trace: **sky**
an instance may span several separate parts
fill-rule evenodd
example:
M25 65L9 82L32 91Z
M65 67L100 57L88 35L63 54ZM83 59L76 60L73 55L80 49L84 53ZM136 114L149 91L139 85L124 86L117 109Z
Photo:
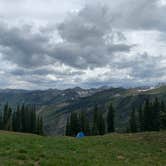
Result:
M11 0L0 0L0 88L25 89L46 89L53 88L64 89L79 86L83 88L89 88L102 86L106 85L116 87L128 87L152 85L166 82L166 0L116 0L116 2L112 0L78 0Z

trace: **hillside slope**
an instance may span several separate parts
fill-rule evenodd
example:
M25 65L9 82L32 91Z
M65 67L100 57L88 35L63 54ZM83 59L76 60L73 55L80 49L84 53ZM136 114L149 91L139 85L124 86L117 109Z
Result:
M70 165L81 166L90 166L94 165L107 166L113 165L126 166L162 166L166 165L166 132L153 132L149 133L127 134L115 134L102 136L88 137L81 139L72 138L68 137L43 137L34 135L5 132L0 131L0 165L2 166L13 165L11 166L26 165L32 165L39 166L37 165L50 166L66 166Z
M92 122L92 113L94 105L98 104L100 110L106 118L108 103L112 102L116 110L115 123L116 131L125 132L128 121L129 114L133 107L137 107L144 102L146 98L155 99L153 98L158 97L161 99L166 101L166 86L162 86L154 88L143 87L127 89L123 88L104 88L106 87L95 89L84 89L77 87L72 89L60 90L55 89L30 91L24 90L12 90L8 89L4 90L0 90L0 109L7 102L14 107L18 104L23 103L30 104L34 104L38 105L38 113L44 117L44 128L45 134L50 135L63 135L65 131L66 121L71 112L74 111L79 113L81 111L86 111L88 119Z
M92 122L92 118L93 108L95 104L98 104L100 112L101 110L104 116L106 116L108 104L111 102L114 106L116 111L115 114L115 123L116 131L122 132L125 131L128 123L129 114L133 107L137 107L137 108L142 104L144 103L145 99L149 98L150 100L154 100L155 96L156 97L163 100L166 102L166 88L165 86L157 88L140 91L137 88L133 89L113 88L94 93L90 96L79 98L75 100L69 102L61 103L61 105L53 104L46 106L41 109L41 113L44 117L44 129L46 134L51 135L62 135L64 134L67 117L69 116L70 112L74 111L79 113L81 111L86 111L88 117Z

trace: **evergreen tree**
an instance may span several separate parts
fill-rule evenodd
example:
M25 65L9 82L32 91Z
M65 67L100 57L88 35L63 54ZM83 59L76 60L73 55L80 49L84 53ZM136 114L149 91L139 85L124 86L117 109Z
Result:
M82 111L79 115L79 117L76 113L72 112L74 113L71 113L70 117L67 118L66 128L65 133L65 135L70 136L75 136L79 131L83 131L85 134L86 135L90 135L90 130L88 118L86 117L86 113Z
M157 97L156 99L155 97L155 100L153 104L152 113L152 120L151 118L152 124L152 130L155 131L159 131L160 129L160 104Z
M115 112L113 107L111 103L109 106L107 118L107 129L108 133L114 132L115 131L114 124L114 112Z
M66 134L64 135L68 136L71 136L70 125L70 121L68 116L66 126Z
M80 127L79 129L79 124L78 117L76 113L72 112L71 115L70 120L70 124L71 136L76 136L76 135L79 131Z
M131 113L130 122L129 120L130 126L130 131L133 132L137 132L137 124L135 112L135 109L133 109Z
M87 136L91 135L91 132L88 119L86 118L87 119L85 123L85 133Z
M25 132L25 107L24 103L21 107L20 113L21 115L20 114L21 120L21 131L24 132Z
M23 132L35 133L43 135L43 119L38 117L38 121L36 123L36 113L35 106L28 105L24 105L24 103L20 108L19 104L16 109L17 110L12 111L11 107L7 104L4 105L4 108L2 112L0 112L0 129L6 130L10 130L14 131ZM37 130L39 131L36 131Z
M99 134L100 135L104 135L105 133L105 122L101 112L98 113L97 127Z
M12 116L12 127L13 131L17 131L17 122L16 119L17 121L16 117L17 119L16 112L14 112Z
M161 129L166 129L166 112L165 103L162 101L160 105L160 119Z
M139 125L139 131L144 131L144 116L141 104L138 111Z
M37 129L37 134L41 135L45 134L43 132L43 118L42 117L38 117L37 123L37 127L38 131Z
M6 130L11 130L12 126L11 128L12 124L12 120L11 117L12 113L12 109L11 109L8 104L9 103L5 104L3 114L3 129Z
M151 122L152 116L151 105L149 101L149 99L146 99L144 107L144 127L145 131L150 131L151 129L151 124L152 126Z
M86 135L90 135L90 130L89 121L86 115L86 111L81 111L80 115L79 116L80 127L79 125L80 129L81 132L82 130L85 134Z
M4 129L3 128L3 120L2 111L0 111L0 130Z
M36 122L37 124L36 119L37 119L36 114L36 107L34 104L31 109L31 127L32 133L35 133L36 131Z
M97 105L95 105L93 113L93 122L92 131L92 135L101 135L105 134L105 122L103 118L102 114L98 109Z
M81 131L85 132L86 126L85 126L87 118L86 120L86 116L84 110L83 112L82 110L79 116L79 124L80 122L79 128L80 126L80 131Z
M98 109L97 105L95 105L93 113L93 122L92 131L92 135L98 135L99 134L98 127Z
M22 116L21 118L22 115L21 110L19 105L17 105L17 107L13 114L12 121L13 127L13 131L21 132L22 130Z

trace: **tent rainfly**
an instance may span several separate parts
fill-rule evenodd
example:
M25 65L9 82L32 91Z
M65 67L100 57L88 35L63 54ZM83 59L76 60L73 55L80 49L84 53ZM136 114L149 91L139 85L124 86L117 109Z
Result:
M84 132L80 131L82 132L77 133L76 138L81 138L85 137L85 136Z

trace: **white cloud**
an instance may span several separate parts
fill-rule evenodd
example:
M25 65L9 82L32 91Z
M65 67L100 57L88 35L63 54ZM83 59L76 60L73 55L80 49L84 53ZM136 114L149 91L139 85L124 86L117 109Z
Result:
M3 88L22 88L31 89L63 88L77 86L90 87L107 84L117 86L129 86L151 84L166 81L166 33L165 29L166 25L165 17L166 13L166 4L165 0L139 0L119 0L111 2L108 0L95 0L91 1L73 0L69 1L65 0L57 1L59 0L38 0L34 1L30 0L17 0L13 1L5 0L0 0L0 21L0 38L0 86Z

